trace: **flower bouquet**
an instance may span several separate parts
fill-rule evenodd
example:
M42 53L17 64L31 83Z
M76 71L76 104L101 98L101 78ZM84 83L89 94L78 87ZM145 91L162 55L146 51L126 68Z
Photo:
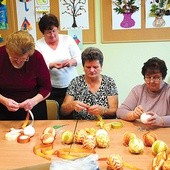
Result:
M117 0L113 1L113 4L117 6L114 8L115 12L119 13L117 14L129 13L133 13L139 10L139 7L136 5L135 4L136 0Z

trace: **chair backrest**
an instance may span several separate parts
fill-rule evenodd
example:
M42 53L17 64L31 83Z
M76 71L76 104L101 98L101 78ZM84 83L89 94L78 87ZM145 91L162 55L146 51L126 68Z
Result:
M46 100L47 110L47 114L48 120L55 120L59 118L59 114L58 116L59 112L58 114L59 110L59 105L57 101L53 100L46 99L48 100Z

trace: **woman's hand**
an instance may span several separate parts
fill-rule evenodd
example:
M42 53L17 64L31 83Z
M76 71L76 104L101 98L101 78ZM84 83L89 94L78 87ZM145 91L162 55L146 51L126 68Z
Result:
M90 106L84 103L77 100L73 102L73 106L75 111L78 112L82 111L83 110L88 110L88 109Z
M148 121L147 125L154 126L163 126L163 121L162 117L153 112L148 112L146 113L151 115L151 116L148 120Z
M5 105L9 111L15 112L16 111L20 108L18 103L15 101L11 99L6 98L4 104L5 102Z
M143 107L140 105L136 107L133 112L133 116L135 119L139 119L141 115L144 111Z
M35 105L35 103L32 99L28 99L23 102L19 104L20 109L21 108L24 108L25 111L31 110Z
M74 59L67 59L69 60L65 60L62 62L63 66L63 67L67 67L76 66L77 65L77 61Z
M92 115L102 115L104 113L104 109L106 109L102 106L98 105L92 105L94 106L90 106L87 110L87 112L91 114Z

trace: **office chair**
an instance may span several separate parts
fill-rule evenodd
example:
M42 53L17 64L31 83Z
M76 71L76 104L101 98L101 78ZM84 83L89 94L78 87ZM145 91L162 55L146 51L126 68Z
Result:
M48 120L55 120L59 118L59 105L57 101L53 100L46 99L48 100L46 100L47 110L47 116Z

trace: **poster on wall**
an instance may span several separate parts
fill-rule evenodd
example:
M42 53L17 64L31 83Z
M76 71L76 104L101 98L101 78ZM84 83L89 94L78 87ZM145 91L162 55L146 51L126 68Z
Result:
M83 40L82 33L82 29L69 29L68 31L68 35L72 36L72 37L75 41L78 46L79 46L80 50L84 49L83 48Z
M18 25L18 30L28 30L30 34L34 37L35 41L37 39L36 36L36 30L35 13L34 4L34 0L16 0L17 15Z
M0 30L4 30L8 29L8 26L7 13L6 0L0 0Z
M112 30L127 29L140 29L141 27L141 0L132 0L134 1L126 0L128 1L122 0L112 0Z
M59 4L60 22L60 29L63 30L68 30L74 28L85 29L89 29L89 17L88 4L88 0L76 0L72 1L68 0L59 0Z
M36 16L36 22L40 22L39 21L43 15L51 13L50 12L50 0L35 0L35 4Z
M146 14L145 12L146 18L146 28L157 28L170 27L170 0L146 0L145 6L146 10Z

